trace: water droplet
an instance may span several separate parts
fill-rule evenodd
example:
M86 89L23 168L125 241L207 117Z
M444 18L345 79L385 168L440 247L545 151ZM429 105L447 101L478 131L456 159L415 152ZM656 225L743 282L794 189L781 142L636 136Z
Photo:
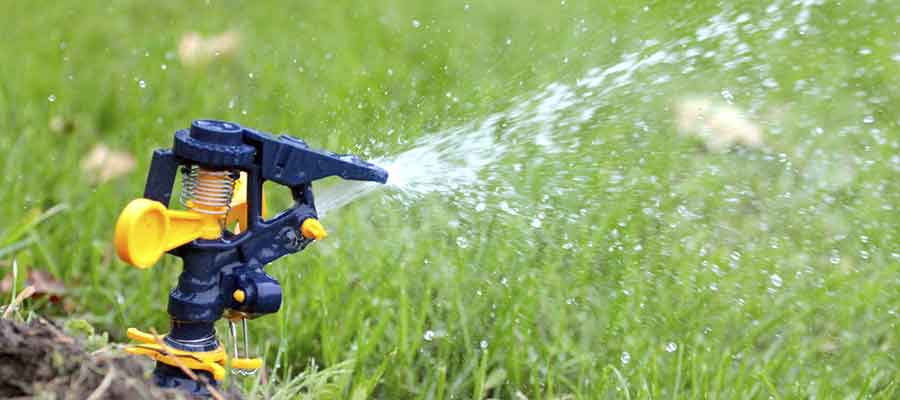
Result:
M671 353L676 351L678 347L676 343L672 342L670 342L666 345L665 349L667 353L668 352Z
M731 104L733 104L734 100L734 97L732 93L727 89L722 89L721 94L726 103Z
M464 11L469 11L471 7L468 3L464 5Z
M506 45L511 45L512 43L512 39L508 37L505 41Z
M531 226L534 228L540 228L542 225L542 223L540 219L536 218L534 218L531 223Z
M468 239L462 236L460 236L456 238L456 242L459 247L464 249L468 247L469 243Z
M421 22L419 21L420 20L414 19L412 21L412 26L415 28L419 28L421 26Z
M782 278L778 275L773 273L770 277L771 284L775 287L781 287L783 283L783 282Z
M250 79L254 79L255 76L254 73L250 72L249 74L248 72L248 78Z
M871 124L875 122L875 120L874 116L870 115L867 115L863 117L863 123L867 124Z
M51 102L55 102L56 100L56 96L54 94L50 94L48 97L48 101Z
M486 340L481 340L479 344L481 349L487 349L488 347L488 341Z
M624 365L628 364L630 362L631 358L630 354L626 351L623 351L620 358L621 363Z
M423 336L424 340L429 342L433 340L435 336L435 333L431 330L427 330L424 334Z
M161 64L160 66L161 70L167 70L167 65L165 64Z
M145 89L147 85L145 81L143 80L139 80L138 82L138 86L143 89L144 87Z
M479 202L475 207L475 211L480 212L484 211L486 208L486 206L484 202Z

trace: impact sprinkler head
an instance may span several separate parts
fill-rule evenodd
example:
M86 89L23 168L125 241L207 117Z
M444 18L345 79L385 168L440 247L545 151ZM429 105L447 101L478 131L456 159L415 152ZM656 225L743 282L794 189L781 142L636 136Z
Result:
M166 253L183 259L183 271L169 297L168 311L172 320L170 333L159 337L130 327L127 336L140 343L128 349L131 354L146 355L158 361L153 377L159 386L183 389L193 395L205 396L224 377L227 365L237 371L252 371L262 366L262 360L250 357L247 320L279 311L283 292L278 281L263 270L267 264L283 256L301 251L313 241L324 239L327 233L319 221L313 198L312 182L332 175L351 180L386 182L388 172L355 156L338 154L310 148L304 141L285 135L277 137L226 121L196 120L189 129L175 132L173 149L161 149L154 152L143 196L130 202L121 213L116 225L114 240L119 258L139 268L150 268ZM294 204L271 219L265 219L262 186L267 180L291 189ZM234 346L229 356L217 336L213 324L223 317L227 318ZM168 209L176 174L182 175L181 203L186 210ZM236 326L239 321L242 327L244 350L238 351ZM208 380L208 385L194 380L182 368Z

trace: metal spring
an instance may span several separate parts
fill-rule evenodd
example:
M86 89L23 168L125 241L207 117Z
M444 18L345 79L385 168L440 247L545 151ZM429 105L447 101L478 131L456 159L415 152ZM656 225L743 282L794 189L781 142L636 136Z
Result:
M182 205L196 212L213 215L223 215L229 212L236 179L232 171L222 170L212 170L193 165L182 167L182 186L180 201Z

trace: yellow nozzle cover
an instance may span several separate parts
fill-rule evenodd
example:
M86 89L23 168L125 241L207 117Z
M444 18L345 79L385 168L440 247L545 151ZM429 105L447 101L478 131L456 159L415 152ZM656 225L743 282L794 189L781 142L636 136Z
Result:
M327 236L327 232L318 220L314 218L308 218L301 224L301 233L305 238L319 240L323 239Z
M118 255L122 260L139 268L148 268L157 262L165 252L179 246L199 238L208 239L215 239L221 236L221 227L216 217L191 211L176 211L167 209L162 203L142 198L133 200L125 207L119 217L115 227L114 244Z

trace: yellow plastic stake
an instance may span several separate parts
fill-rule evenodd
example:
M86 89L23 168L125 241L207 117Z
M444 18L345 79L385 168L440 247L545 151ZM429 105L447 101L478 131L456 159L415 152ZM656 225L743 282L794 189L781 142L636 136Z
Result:
M221 226L217 216L188 211L169 210L162 203L142 198L131 201L121 213L116 225L114 242L118 255L122 260L139 268L148 268L155 264L165 252L199 238L206 239L218 239L221 235Z

